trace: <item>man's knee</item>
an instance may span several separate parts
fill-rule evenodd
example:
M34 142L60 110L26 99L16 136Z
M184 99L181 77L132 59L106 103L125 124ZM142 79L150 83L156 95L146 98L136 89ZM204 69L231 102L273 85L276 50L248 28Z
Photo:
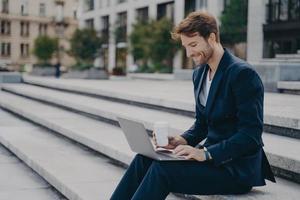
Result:
M169 171L168 168L170 167L168 163L169 162L159 161L154 161L151 166L151 169L158 175L162 177L166 177L168 176L167 173Z

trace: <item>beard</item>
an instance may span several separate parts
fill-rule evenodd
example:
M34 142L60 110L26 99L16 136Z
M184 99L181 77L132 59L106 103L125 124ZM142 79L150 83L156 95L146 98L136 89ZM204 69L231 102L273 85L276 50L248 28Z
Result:
M194 59L193 60L196 65L200 65L207 64L207 63L212 56L213 54L213 49L209 43L207 41L205 48L199 52L198 56ZM200 55L201 57L199 60Z

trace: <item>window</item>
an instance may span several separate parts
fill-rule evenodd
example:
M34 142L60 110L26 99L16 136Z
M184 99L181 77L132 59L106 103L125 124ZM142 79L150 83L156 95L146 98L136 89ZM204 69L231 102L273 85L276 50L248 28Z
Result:
M30 24L29 22L21 21L20 24L20 35L26 37L28 37L30 33L29 28L30 30Z
M86 11L94 10L94 0L85 0L86 6Z
M29 44L21 43L20 46L20 56L25 58L29 57Z
M141 8L137 9L136 14L137 12L137 20L143 22L147 22L149 17L148 14L148 7L143 7L145 8Z
M195 11L196 7L196 0L186 0L185 3L185 16L186 16L191 12Z
M4 13L8 14L9 12L9 0L2 0L2 13Z
M159 4L157 8L157 18L158 20L164 17L166 17L172 20L173 22L174 20L174 3L172 2L169 3Z
M44 3L40 3L39 10L39 15L43 17L47 16L46 15L46 4Z
M290 19L293 20L298 20L299 22L300 18L300 0L290 0Z
M266 6L267 12L266 10L267 15L266 15L268 23L283 21L300 21L300 0L269 0L269 2Z
M290 0L281 0L280 3L280 11L279 18L281 21L285 21L288 20L288 1Z
M22 0L21 5L21 15L24 16L28 15L28 0Z
M94 29L94 19L89 19L85 20L85 27L89 29Z
M101 18L102 23L102 27L101 34L102 38L106 44L109 42L109 16L104 16L102 17Z
M39 35L47 35L47 28L48 28L47 24L41 24L43 23L39 24Z
M1 44L1 56L5 57L9 57L11 54L11 44L9 43L4 42L2 43Z
M10 35L11 33L11 22L7 20L2 20L0 23L0 34L3 35Z
M127 13L125 12L121 12L123 13L118 13L117 20L117 24L116 37L116 41L119 42L126 42L127 40Z

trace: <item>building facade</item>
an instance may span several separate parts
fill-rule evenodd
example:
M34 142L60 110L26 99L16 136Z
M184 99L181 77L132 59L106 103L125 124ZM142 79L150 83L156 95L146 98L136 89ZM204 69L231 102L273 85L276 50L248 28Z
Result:
M265 58L272 58L276 57L276 54L296 54L299 49L300 51L300 0L249 0L248 9L248 22L247 55L247 59L250 61L257 62Z
M196 10L206 10L218 17L222 13L224 1L216 0L80 0L78 13L79 25L80 28L94 28L104 39L105 43L102 47L101 59L100 65L111 72L114 67L123 67L125 71L130 71L132 66L134 66L134 62L133 58L128 51L129 44L127 40L129 34L132 30L132 25L138 20L159 19L163 17L169 17L176 25L189 13ZM180 51L174 56L173 69L191 68L192 66L190 62L185 57L184 52ZM114 31L118 27L119 34L116 39Z
M35 39L36 38L41 35L47 35L54 38L54 37L59 39L59 46L60 52L52 62L56 62L59 60L65 66L71 65L74 61L72 58L67 55L65 51L69 48L69 43L68 41L74 31L78 26L77 19L77 10L78 4L77 0L0 0L0 65L7 65L17 69L21 66L27 64L31 65L37 62L37 60L32 53Z

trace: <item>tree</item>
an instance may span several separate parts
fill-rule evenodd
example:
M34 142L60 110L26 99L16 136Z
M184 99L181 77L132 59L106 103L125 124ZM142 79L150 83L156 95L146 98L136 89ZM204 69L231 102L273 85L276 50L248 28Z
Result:
M78 28L74 33L71 39L71 47L70 54L76 58L77 64L75 67L84 68L89 68L93 66L94 59L97 57L97 53L100 48L102 43L100 37L98 37L96 31L92 29L85 29L79 30Z
M152 33L151 26L149 22L137 22L137 23L133 25L133 30L129 37L131 45L131 52L135 59L137 60L141 60L143 65L143 66L147 66L147 64L150 58L151 54Z
M34 42L34 48L33 52L35 56L39 59L40 62L43 62L40 64L48 64L48 62L52 57L54 52L58 50L58 40L55 38L51 38L47 36L40 36L36 38Z
M136 60L142 60L142 65L141 67L147 70L147 68L154 68L154 71L166 71L170 72L172 69L172 60L174 55L179 48L179 44L172 39L170 34L173 24L169 19L164 18L158 21L154 20L147 22L138 22L133 26L133 30L129 37L131 45L131 52ZM147 66L151 60L152 66ZM148 70L152 72L152 69Z
M168 19L166 18L162 18L162 19L158 21L154 21L152 25L152 41L150 45L151 51L151 58L154 64L158 71L160 71L162 67L163 68L168 68L172 69L172 61L175 54L178 50L180 47L179 43L173 40L171 37L170 31L171 31L173 27L173 23Z
M247 18L248 4L248 0L230 0L230 2L225 8L223 13L220 18L221 24L220 30L222 43L223 42L228 44L232 44L246 41L247 33Z

